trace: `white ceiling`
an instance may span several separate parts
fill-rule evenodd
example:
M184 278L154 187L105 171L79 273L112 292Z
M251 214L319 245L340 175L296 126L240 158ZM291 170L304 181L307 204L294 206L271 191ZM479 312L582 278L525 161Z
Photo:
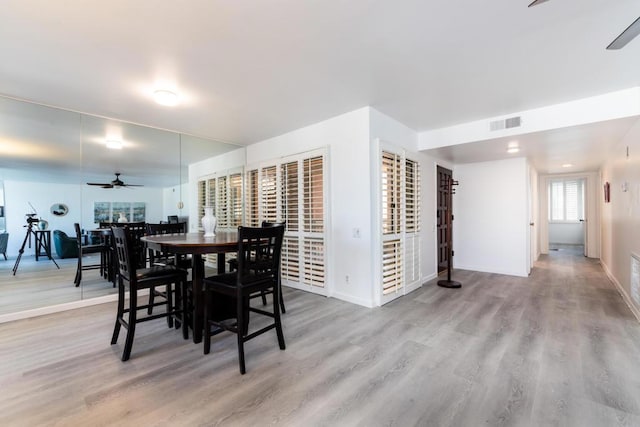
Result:
M640 37L619 51L605 51L607 44L640 15L640 0L553 0L529 9L530 0L408 0L394 1L372 0L309 0L241 1L199 0L159 2L151 0L59 3L47 0L4 0L0 17L0 94L70 109L239 144L248 144L368 105L420 131L521 111L640 85ZM151 102L151 93L160 80L181 93L182 103L176 108L161 107ZM536 153L537 158L553 157L553 145L543 144L549 151ZM482 159L486 152L474 149L469 152ZM538 137L559 138L555 133ZM454 147L447 155L458 156Z

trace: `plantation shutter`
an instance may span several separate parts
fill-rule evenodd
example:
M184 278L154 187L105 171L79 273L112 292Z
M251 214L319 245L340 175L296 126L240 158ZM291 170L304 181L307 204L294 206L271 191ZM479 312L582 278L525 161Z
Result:
M401 219L401 157L394 153L383 151L381 162L381 212L383 241L382 246L382 285L383 295L400 292L403 285L402 265L403 259L402 246L400 233Z
M380 302L383 304L416 288L421 285L421 238L420 163L407 157L404 151L382 148L380 152L380 179L379 183L380 195L380 237L381 241L380 252Z
M411 286L420 285L421 273L421 260L420 219L421 208L420 199L420 174L419 163L410 159L405 159L404 187L405 213L404 248L405 246L404 260L405 282L407 286Z
M303 284L318 287L324 287L325 279L324 208L324 178L323 173L324 167L322 155L310 158L303 159L303 239L303 255L304 267Z

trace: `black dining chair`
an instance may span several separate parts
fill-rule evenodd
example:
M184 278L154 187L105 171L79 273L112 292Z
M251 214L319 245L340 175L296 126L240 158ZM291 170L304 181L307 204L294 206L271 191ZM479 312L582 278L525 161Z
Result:
M82 245L83 238L81 229L79 223L74 223L74 226L76 234L76 242L78 250L78 255L77 268L74 283L77 288L82 280L82 272L89 270L100 270L100 275L104 275L108 267L107 265L108 249L109 249L106 244L100 244ZM101 255L99 263L88 264L84 263L84 255L97 254Z
M173 265L183 269L188 270L191 266L192 260L184 256L180 256L173 254L158 251L148 248L148 257L150 266L159 265ZM186 232L186 223L161 223L157 224L151 223L146 223L146 235L152 235L177 234L182 234ZM163 292L154 287L149 290L149 303L148 314L152 314L155 295L166 298Z
M281 350L285 350L285 344L280 315L279 304L279 277L280 259L284 230L284 226L262 228L238 227L238 244L237 251L238 267L236 271L208 277L203 280L205 326L204 331L204 354L210 353L211 336L225 330L230 331L237 334L237 339L240 373L244 374L246 370L245 366L244 343L272 329L276 329L278 343ZM232 297L236 306L235 315L235 322L231 322L217 319L216 313L212 309L212 302L218 296ZM274 295L273 311L271 312L249 306L250 295L263 291L271 291ZM274 322L252 333L248 333L248 312L254 312L272 318Z
M183 338L188 339L188 325L186 320L187 302L186 288L187 272L174 266L154 266L147 268L137 268L137 262L135 258L135 239L131 230L123 227L112 227L113 239L118 268L118 298L117 315L111 342L112 345L117 343L121 325L128 329L122 357L123 362L130 358L135 332L136 324L158 318L167 317L168 327L182 327ZM165 300L152 304L156 306L164 305L167 309L163 312L139 318L137 311L147 309L149 304L138 306L138 290L165 286ZM125 299L125 290L127 284L129 288L129 299ZM172 287L175 283L175 304L173 298ZM127 300L129 307L124 307ZM128 314L128 318L124 317Z
M286 312L282 291L281 282L281 275L278 275L278 286L280 290L279 295L280 309L283 314L287 313ZM250 296L250 299L261 297L263 305L267 305L266 295L272 293L267 291L262 291ZM286 222L274 222L262 221L262 227L272 227L281 226L286 227ZM232 258L227 261L229 265L230 270L237 270L238 263L237 258Z

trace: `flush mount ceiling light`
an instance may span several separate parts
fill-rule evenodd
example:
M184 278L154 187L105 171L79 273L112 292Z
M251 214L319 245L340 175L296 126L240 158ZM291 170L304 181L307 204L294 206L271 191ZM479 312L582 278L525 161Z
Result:
M178 95L174 92L167 90L162 89L154 91L154 98L155 102L161 105L168 106L174 106L178 104Z
M519 145L518 141L512 141L508 143L508 146L507 153L512 154L519 152Z
M562 164L562 167L565 168L569 168L573 166L573 165L569 163L566 163Z
M115 139L107 139L106 142L106 147L110 149L118 149L116 150L122 149L123 146L122 141Z

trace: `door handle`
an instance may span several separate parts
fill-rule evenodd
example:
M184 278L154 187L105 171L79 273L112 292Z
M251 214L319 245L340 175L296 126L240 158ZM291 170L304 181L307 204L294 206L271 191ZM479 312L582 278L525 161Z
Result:
M534 222L529 222L531 223L528 225L533 226L535 225Z

